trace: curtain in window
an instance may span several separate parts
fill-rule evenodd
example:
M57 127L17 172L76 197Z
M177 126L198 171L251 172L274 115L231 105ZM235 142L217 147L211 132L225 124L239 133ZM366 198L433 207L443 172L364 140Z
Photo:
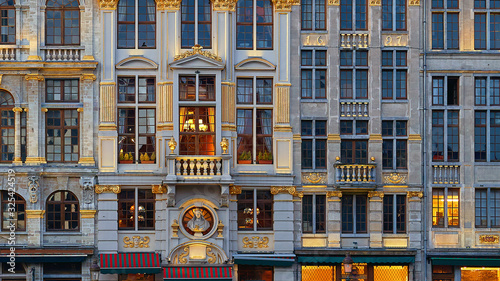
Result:
M155 20L155 8L156 4L155 4L154 0L148 0L147 6L148 16L148 21L150 21L154 22Z
M262 116L261 121L262 119L262 124L263 133L267 135L272 135L272 111L270 110L266 110L261 112ZM266 148L267 151L272 152L272 137L265 137L264 140Z
M185 122L186 120L187 108L183 107L181 107L179 111L180 121L180 132L183 132L184 130Z
M209 122L210 132L215 132L215 108L211 107L208 108L209 118Z

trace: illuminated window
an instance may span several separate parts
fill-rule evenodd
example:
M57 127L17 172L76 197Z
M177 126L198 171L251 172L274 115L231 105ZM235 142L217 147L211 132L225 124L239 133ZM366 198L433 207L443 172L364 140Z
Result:
M432 14L432 49L459 49L459 0L433 0L431 8Z
M180 107L179 110L179 122L180 129L179 134L180 140L179 153L182 155L215 155L215 107Z
M183 0L181 3L181 44L182 48L190 48L196 44L198 44L207 49L211 48L212 21L211 14L211 5L209 0Z
M459 227L460 210L459 205L460 207L460 189L456 188L433 188L432 193L433 198L432 209L432 223L433 227Z
M405 281L409 280L408 266L373 266L373 276L374 274L373 280L377 281L382 280L401 281Z
M250 231L269 230L273 230L273 195L267 190L261 190L253 189L251 190L242 190L242 193L238 195L238 209L237 214L238 226L238 230L246 230Z
M155 196L150 189L142 189L136 188L134 189L125 189L121 191L118 197L118 229L141 230L155 229Z
M301 2L302 22L302 30L326 30L326 0L304 0Z
M461 267L461 281L474 281L478 280L489 281L495 281L500 280L500 268L496 267L491 268L483 267Z
M265 266L245 265L238 265L238 281L253 281L251 280L258 281L256 280L263 281L273 281L274 279L274 271L272 266Z
M330 280L337 280L335 279L336 273L336 267L334 266L302 266L302 281L312 281L325 280L323 281Z
M435 281L454 281L454 270L453 266L443 265L433 265L432 268L432 280Z

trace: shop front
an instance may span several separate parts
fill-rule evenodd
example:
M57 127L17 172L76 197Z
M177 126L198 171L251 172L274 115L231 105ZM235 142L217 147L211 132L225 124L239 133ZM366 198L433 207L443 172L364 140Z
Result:
M500 281L500 256L480 256L476 257L468 256L431 256L430 259L432 266L432 281L443 280L448 280L453 281L457 280L466 281Z

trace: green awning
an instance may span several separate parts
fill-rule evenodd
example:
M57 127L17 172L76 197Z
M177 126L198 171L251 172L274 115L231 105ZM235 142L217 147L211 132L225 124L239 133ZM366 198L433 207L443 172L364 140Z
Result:
M278 266L282 267L286 267L294 265L295 260L295 256L293 255L266 254L257 255L255 254L234 254L233 256L235 264L250 265Z
M407 264L414 263L415 259L413 256L351 256L355 264L356 263L381 264ZM304 264L340 264L346 256L298 256L298 262Z
M469 266L494 266L499 267L500 265L500 259L498 258L468 258L446 257L432 257L431 260L433 265L446 265Z

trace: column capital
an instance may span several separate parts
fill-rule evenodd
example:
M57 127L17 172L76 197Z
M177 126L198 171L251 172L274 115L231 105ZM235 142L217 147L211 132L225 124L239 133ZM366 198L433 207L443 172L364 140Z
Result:
M272 193L270 194L276 195L280 193L284 193L285 194L287 193L293 196L299 197L302 198L303 196L303 192L297 192L295 186L271 186L270 192Z
M12 110L14 111L12 112L19 113L23 111L23 109L19 107L14 107Z
M294 5L300 5L300 0L272 0L273 4L274 3L276 11L279 12L291 12L291 6Z
M45 210L26 210L26 217L29 219L34 218L38 218L43 219L45 212Z
M30 81L28 80L32 80L43 81L44 80L44 76L37 74L26 74L25 76L25 80Z
M211 0L211 1L213 4L213 10L216 11L229 11L234 12L236 7L237 0Z
M99 194L104 193L112 193L119 194L121 191L121 187L118 185L96 185L95 188L95 193Z
M157 7L158 10L164 10L175 11L180 10L181 0L155 0Z
M85 218L94 218L96 213L96 210L80 210L81 217L82 219Z
M99 0L99 5L102 10L116 10L117 6L119 0Z

